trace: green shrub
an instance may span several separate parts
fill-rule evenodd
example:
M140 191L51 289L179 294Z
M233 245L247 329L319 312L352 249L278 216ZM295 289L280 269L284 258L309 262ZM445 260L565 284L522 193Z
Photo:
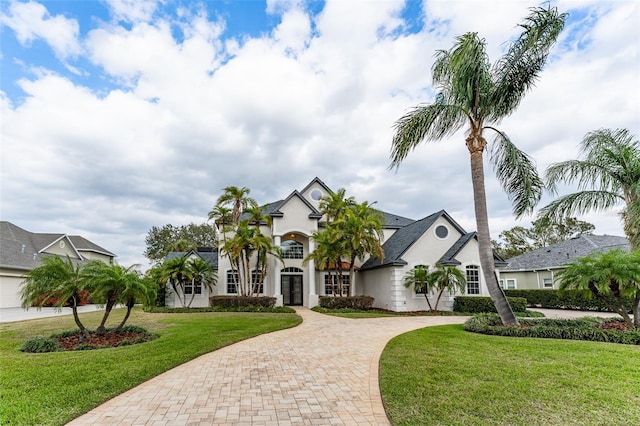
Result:
M62 350L62 348L59 343L56 339L52 337L37 336L28 340L22 345L20 349L22 352L35 353L41 353L54 352Z
M481 314L473 317L463 324L466 331L484 334L514 337L552 338L559 339L583 340L624 344L640 345L640 330L631 330L623 331L602 329L603 325L609 322L622 322L618 319L607 319L590 317L586 318L566 320L560 319L519 319L521 327L513 326L503 327L498 314Z
M218 312L248 312L271 313L296 313L295 309L285 306L271 307L254 306L250 305L248 306L234 307L214 306L198 308L173 308L159 307L145 308L145 312L156 313L195 313Z
M554 309L571 309L578 310L612 312L611 308L605 302L595 298L588 297L584 292L576 290L568 290L562 291L550 289L533 289L529 290L504 290L505 294L510 297L521 297L527 299L527 306ZM629 297L625 303L629 312L631 312L633 300Z
M92 350L99 349L94 345L84 343L86 344L80 344L74 347L73 350L75 351L79 351Z
M497 313L494 303L490 297L466 296L458 296L454 298L453 312L478 313ZM519 297L507 297L508 300L514 312L526 312L527 300Z
M258 307L269 308L275 307L276 302L276 298L272 297L237 296L213 296L209 298L209 306L214 307L221 307L228 308L252 306Z
M369 309L373 306L374 298L370 296L337 297L333 296L319 296L319 305L324 308L331 309L343 309L348 308L353 309L364 310Z

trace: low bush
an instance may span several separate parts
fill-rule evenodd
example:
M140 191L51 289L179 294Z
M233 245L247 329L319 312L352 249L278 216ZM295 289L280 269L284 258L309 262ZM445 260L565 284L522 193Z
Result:
M344 309L346 308L363 310L370 309L373 305L375 299L370 296L337 297L333 296L319 296L319 305L324 308L331 309Z
M476 313L497 313L494 303L490 297L466 296L458 296L454 298L453 312L462 312L475 314ZM516 297L507 297L508 300L514 312L525 312L527 305L527 299Z
M590 317L570 320L554 319L519 319L520 326L503 326L498 314L479 314L468 320L464 325L464 330L484 334L514 337L522 337L545 338L580 340L625 344L640 345L640 330L624 330L608 329L607 324L612 323L623 323L621 319L607 319Z
M209 298L209 306L214 307L219 307L230 308L251 306L269 308L275 307L276 302L276 298L272 297L237 296L213 296Z
M568 290L562 291L550 289L533 289L529 290L503 290L508 297L521 297L527 299L527 306L554 309L570 309L577 310L610 312L612 311L606 303L601 300L587 296L584 292L575 290ZM632 299L630 297L625 303L630 313L632 308Z
M54 352L62 350L61 346L56 339L52 337L37 336L30 339L23 343L20 349L22 352L35 353L39 353Z

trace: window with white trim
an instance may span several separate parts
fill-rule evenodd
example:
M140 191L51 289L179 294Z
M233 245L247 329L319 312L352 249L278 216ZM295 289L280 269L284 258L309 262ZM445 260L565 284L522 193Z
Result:
M338 295L339 293L338 276L334 274L330 275L325 273L324 277L325 295ZM342 274L342 296L349 296L350 278L348 274Z
M423 296L425 293L425 289L426 285L420 289L416 289L414 285L414 287L415 295L419 295ZM423 268L424 269L428 272L429 270L429 266L427 265L417 265L414 267L414 271L419 268Z
M186 283L185 282L184 293L187 295L193 294L195 292L196 296L202 294L202 283L198 282L197 284L194 280L192 280Z
M468 265L466 268L467 292L467 295L479 295L480 293L479 267L476 265Z
M236 294L238 293L237 289L237 285L239 280L238 270L228 270L227 273L226 281L227 285L227 294Z
M510 290L515 289L517 288L516 281L515 279L500 279L499 282L501 288L504 289ZM506 288L505 286L506 283Z
M304 255L303 248L303 244L297 241L293 240L286 240L281 243L280 248L282 255L283 259L303 259Z
M551 278L544 278L543 281L543 288L553 288L553 279Z

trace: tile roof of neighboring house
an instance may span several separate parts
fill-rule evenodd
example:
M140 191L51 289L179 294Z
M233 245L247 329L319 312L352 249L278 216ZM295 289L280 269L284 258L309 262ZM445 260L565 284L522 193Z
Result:
M213 268L218 269L218 250L208 247L198 247L198 250L191 250L187 252L171 252L167 254L166 260L172 260L170 259L181 257L185 255L189 256L189 255L193 254L201 258L209 263Z
M577 237L546 247L535 250L507 260L508 265L501 270L504 271L523 271L562 267L574 259L588 255L596 252L603 252L618 248L627 251L631 250L628 240L624 237L601 235L582 235Z
M94 243L80 236L69 236L65 234L43 233L32 233L9 222L5 221L0 221L0 266L25 270L30 270L40 265L42 256L48 254L43 251L57 242L66 238L71 244L74 251L80 254L84 251L91 251L115 257L116 255Z

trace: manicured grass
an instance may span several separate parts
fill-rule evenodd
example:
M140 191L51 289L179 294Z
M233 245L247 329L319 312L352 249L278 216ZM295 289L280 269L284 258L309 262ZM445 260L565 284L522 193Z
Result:
M380 365L380 388L387 413L393 425L640 425L640 347L594 342L490 336L466 332L460 325L427 328L404 334L391 340L382 354Z
M0 324L0 425L61 425L109 399L159 374L196 357L249 337L294 326L301 322L301 318L294 314L224 313L165 314L146 313L136 308L127 324L135 324L160 335L159 339L146 343L116 348L88 351L30 354L19 352L20 345L26 340L37 335L47 335L76 328L71 315L13 323ZM103 312L81 313L81 319L88 328L96 328ZM124 309L117 309L111 315L108 326L115 326L123 317Z

